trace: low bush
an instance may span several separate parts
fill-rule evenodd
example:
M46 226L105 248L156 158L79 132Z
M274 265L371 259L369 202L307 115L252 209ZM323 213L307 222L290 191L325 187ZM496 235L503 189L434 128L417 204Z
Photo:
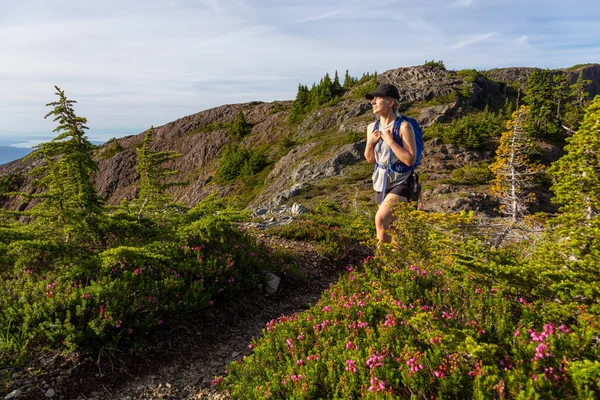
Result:
M106 244L110 247L93 252L69 243L23 237L8 244L2 243L8 258L0 258L0 324L2 331L0 338L0 365L19 363L34 351L48 347L58 351L76 350L95 353L104 348L127 348L130 344L142 342L153 332L176 323L190 313L195 312L216 302L239 297L240 293L255 289L269 271L278 271L287 266L280 256L260 246L250 237L239 232L231 223L240 217L234 212L222 208L216 214L211 206L202 203L172 223L179 229L163 229L159 239L151 240L154 235L149 231L131 229L126 219L120 218L121 223L110 226L122 226Z
M103 160L109 159L119 153L123 150L123 148L118 141L114 138L108 142L104 149L100 154L100 158Z
M367 258L359 268L352 268L340 281L325 292L319 302L307 311L276 319L268 323L262 337L252 342L253 353L242 362L231 363L226 377L216 377L215 382L233 398L256 399L345 398L477 398L570 398L595 399L600 393L600 351L595 340L600 332L597 316L575 297L563 298L561 305L540 293L532 294L531 288L539 283L519 248L493 249L475 234L474 223L469 215L448 216L423 213L406 208L398 214L398 249L383 248L378 258ZM549 314L543 310L549 302L570 312Z
M453 170L450 179L444 180L444 183L453 184L471 185L486 184L493 180L494 177L489 168L489 162L483 162L481 163L469 164Z
M503 113L495 113L485 110L474 115L469 115L454 120L448 124L434 123L426 129L425 138L440 138L445 144L453 144L464 147L476 149L480 149L485 147L487 142L487 138L494 137L499 137L505 129L505 122Z
M239 177L250 176L262 170L268 164L268 160L265 154L259 151L252 151L241 146L235 145L230 145L225 150L221 156L215 178L216 182L221 183L233 180Z
M338 204L328 199L323 199L314 209L311 213L306 214L300 219L296 219L289 224L267 229L267 233L294 240L308 241L315 244L321 254L338 258L345 258L351 246L368 243L376 236L371 217L359 212L340 212Z

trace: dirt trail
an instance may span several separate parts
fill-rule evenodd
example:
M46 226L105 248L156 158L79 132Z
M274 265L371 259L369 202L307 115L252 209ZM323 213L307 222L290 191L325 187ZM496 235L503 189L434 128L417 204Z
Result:
M343 263L333 261L318 254L316 248L310 243L290 241L258 233L258 238L271 248L284 248L296 254L300 270L308 279L300 279L288 275L282 282L278 291L273 295L257 292L243 298L238 302L218 305L156 339L156 343L136 356L115 355L102 357L101 362L66 360L58 356L51 359L38 359L38 365L29 371L14 374L11 390L21 390L17 399L124 399L224 399L222 395L214 390L211 382L216 375L221 375L232 360L239 360L250 353L248 346L253 337L258 337L267 322L282 315L288 315L307 309L319 299L323 291L343 273L345 265L354 264L369 255L369 249L363 248L354 249Z

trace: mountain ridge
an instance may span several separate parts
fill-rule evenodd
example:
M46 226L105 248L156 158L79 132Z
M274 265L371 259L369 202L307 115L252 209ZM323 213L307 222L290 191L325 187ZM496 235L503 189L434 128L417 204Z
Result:
M154 149L160 151L174 151L183 155L168 165L181 171L179 179L186 181L187 185L170 189L175 200L191 207L215 191L221 196L245 193L245 203L255 206L271 206L284 203L319 186L320 181L332 178L338 179L329 190L317 190L317 195L334 195L342 180L366 200L370 193L370 174L362 158L360 143L348 143L348 132L362 137L368 123L374 119L369 104L360 94L366 83L349 89L334 105L321 107L310 113L297 126L286 123L293 101L253 102L223 105L189 115L155 128ZM377 76L377 81L395 84L400 90L402 112L419 120L425 129L434 122L444 122L483 109L486 105L497 109L511 96L508 83L522 83L534 68L505 68L491 70L472 76L427 66L393 68ZM143 139L144 132L116 139L121 150L106 158L102 156L111 143L106 143L98 149L97 159L99 168L93 178L98 192L111 205L119 204L123 199L134 199L138 190L138 176L135 170L136 147ZM271 164L264 173L264 183L258 185L250 191L239 181L216 185L213 179L220 157L227 146L236 144L251 149L263 149ZM427 148L420 171L433 174L452 165L458 165L466 159L480 160L491 156L483 152L474 152L434 143ZM567 71L569 82L575 82L581 70L585 79L593 80L587 91L593 96L600 93L600 64L589 64L577 68L573 67L554 71ZM233 122L241 110L252 127L252 133L238 140L228 133L227 125ZM22 174L40 161L20 159L0 166L0 177L12 174ZM18 198L3 199L3 208L27 210L36 203L24 203ZM25 176L19 190L35 192L31 179ZM354 174L358 176L353 180L347 177Z

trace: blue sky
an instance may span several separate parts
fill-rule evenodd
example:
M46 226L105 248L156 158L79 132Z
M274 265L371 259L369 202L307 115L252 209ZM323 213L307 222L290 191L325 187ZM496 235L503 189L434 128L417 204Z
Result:
M599 62L600 48L600 6L596 0L555 1L499 0L416 1L294 0L269 1L237 0L99 0L0 0L0 145L24 146L53 138L55 124L44 116L49 110L44 104L55 100L54 84L64 90L69 98L77 101L76 114L87 117L90 139L100 141L139 132L215 106L254 100L266 101L294 99L299 82L310 85L328 72L343 75L346 69L353 75L421 64L426 60L443 60L448 69L530 66L545 68L568 67L578 63Z

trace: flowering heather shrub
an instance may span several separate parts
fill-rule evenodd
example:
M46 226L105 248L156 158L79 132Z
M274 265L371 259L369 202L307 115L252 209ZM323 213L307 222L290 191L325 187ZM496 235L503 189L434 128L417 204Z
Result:
M596 398L600 393L600 371L597 317L581 305L577 312L561 320L550 320L540 311L549 300L525 295L526 287L508 285L505 278L476 271L472 259L518 266L520 254L493 250L475 235L468 216L444 216L405 210L399 216L399 250L384 249L377 258L368 258L356 269L349 267L349 272L325 292L319 302L308 311L276 319L267 324L263 337L252 342L253 354L240 363L230 364L228 375L215 381L234 399L367 398L448 398L457 399L522 398Z
M284 267L284 261L256 243L253 239L235 230L224 215L207 216L181 227L179 237L170 241L159 241L137 247L121 246L93 254L83 254L78 257L65 257L71 250L66 244L25 242L23 249L28 253L26 257L18 258L11 269L0 271L0 325L2 329L0 340L0 364L9 363L41 345L59 349L78 349L87 351L116 346L139 340L152 331L168 325L184 315L225 299L237 297L242 292L256 288L267 272ZM31 266L23 265L23 259L32 261Z

